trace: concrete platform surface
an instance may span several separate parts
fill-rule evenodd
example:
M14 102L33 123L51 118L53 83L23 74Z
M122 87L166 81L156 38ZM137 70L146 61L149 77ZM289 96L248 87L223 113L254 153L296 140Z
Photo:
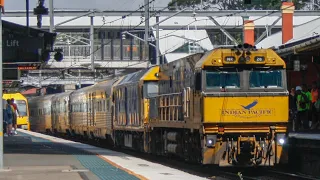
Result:
M134 157L126 154L97 147L50 136L29 131L18 129L19 136L5 137L4 141L5 147L5 166L11 170L4 172L0 172L0 180L5 179L52 179L56 180L61 179L86 179L92 179L129 180L133 179L168 180L178 180L182 179L203 180L207 178L197 176L175 169Z
M313 133L309 133L303 132L305 133L289 133L289 138L303 139L310 140L314 140L319 141L320 139L320 133L318 132Z
M0 180L20 180L32 179L36 180L40 179L49 180L64 180L68 179L77 180L96 180L100 179L131 180L137 180L138 178L124 171L117 168L95 155L90 154L80 149L74 148L58 143L53 142L46 139L35 136L19 131L17 136L4 137L4 161L5 169L1 172L0 170Z

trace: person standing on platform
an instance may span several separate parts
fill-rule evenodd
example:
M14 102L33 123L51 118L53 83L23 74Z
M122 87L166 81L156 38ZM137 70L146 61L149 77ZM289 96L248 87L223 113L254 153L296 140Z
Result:
M297 131L299 128L301 129L309 129L309 124L308 113L309 109L308 105L310 102L310 101L306 94L302 91L303 89L299 86L296 87L297 101L297 111L298 111L297 115L297 119L295 127ZM303 126L303 128L301 126L301 122Z
M14 101L14 98L12 98L11 101L11 105L13 108L13 127L14 129L13 134L17 134L16 130L17 128L17 118L18 114L20 117L20 113L16 104Z
M311 94L308 90L308 88L306 84L303 84L302 87L302 93L305 94L308 100L307 104L308 118L308 126L307 130L308 129L311 127L312 121L312 115L311 111L312 103L311 104L312 98Z
M295 119L297 111L297 106L296 101L297 103L295 88L291 88L291 90L289 96L289 118L290 122L289 125L289 129L295 131L295 125L296 119Z
M7 99L7 104L5 105L6 109L5 108L6 114L6 116L7 120L6 118L7 127L6 131L8 136L12 135L11 131L12 129L13 114L13 110L11 105L10 104L10 99Z
M8 116L6 111L7 101L4 99L2 99L3 107L3 133L6 137L7 135L7 124Z

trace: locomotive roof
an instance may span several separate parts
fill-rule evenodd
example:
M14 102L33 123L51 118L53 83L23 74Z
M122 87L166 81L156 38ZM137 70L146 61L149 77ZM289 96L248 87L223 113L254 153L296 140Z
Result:
M205 53L197 63L196 62L195 69L202 68L203 63L206 61L210 54L211 56L212 52L216 50L217 49L212 49L214 50L211 50Z
M122 79L118 85L128 84L140 81L143 76L151 69L154 67L150 67L152 68L148 68L132 73L131 73L127 75Z

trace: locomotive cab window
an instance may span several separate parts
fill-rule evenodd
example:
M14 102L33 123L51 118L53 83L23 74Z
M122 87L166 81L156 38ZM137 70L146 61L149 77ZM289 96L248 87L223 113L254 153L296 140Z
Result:
M158 83L156 82L145 82L143 88L144 98L146 98L153 97L158 95Z
M218 89L222 88L233 89L240 89L240 74L239 72L229 71L206 71L205 76L206 80L205 85L206 85L206 89Z
M249 85L250 89L261 88L268 88L266 89L273 88L283 88L283 71L285 70L252 70L254 71L249 71Z

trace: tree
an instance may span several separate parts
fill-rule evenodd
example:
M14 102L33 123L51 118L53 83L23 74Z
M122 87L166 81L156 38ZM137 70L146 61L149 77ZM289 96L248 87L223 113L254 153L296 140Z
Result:
M173 10L177 8L180 9L187 7L198 9L213 10L242 10L246 9L251 10L253 9L258 10L279 10L281 6L281 1L279 0L252 0L252 4L244 4L244 0L191 0L172 0L169 4L171 10ZM310 2L310 0L292 0L295 5L295 9L297 10L306 8L307 6ZM316 0L317 3L320 0ZM315 6L316 9L319 6ZM202 1L202 6L201 4Z

